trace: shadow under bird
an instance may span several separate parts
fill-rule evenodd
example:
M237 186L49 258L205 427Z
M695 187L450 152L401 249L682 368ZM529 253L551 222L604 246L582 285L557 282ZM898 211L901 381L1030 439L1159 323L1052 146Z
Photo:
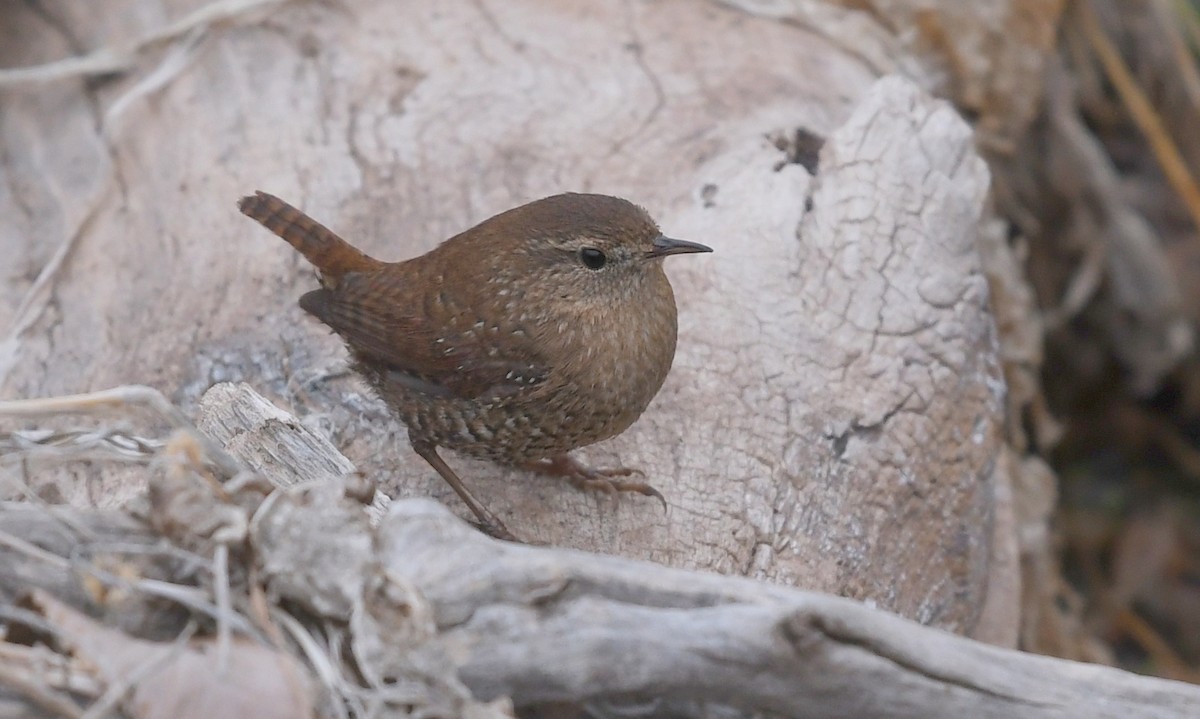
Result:
M567 478L580 488L635 492L663 499L651 485L625 478L640 472L627 468L593 469L570 457L570 451L620 434L640 416L662 385L673 361L677 335L677 310L672 290L661 263L669 255L713 251L706 245L665 237L645 210L625 200L598 194L560 194L505 211L446 241L425 255L401 262L385 262L369 257L311 218L273 195L260 192L239 201L239 209L291 244L319 270L322 288L303 294L298 304L343 337L356 368L407 426L411 445L451 486L490 534L513 539L499 518L478 501L437 452L439 446L502 464Z

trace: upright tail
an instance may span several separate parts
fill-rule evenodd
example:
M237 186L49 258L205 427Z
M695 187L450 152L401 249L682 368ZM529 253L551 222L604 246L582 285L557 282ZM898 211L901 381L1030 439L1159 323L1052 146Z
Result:
M239 211L260 223L290 244L303 255L319 270L323 277L335 284L338 279L347 273L367 271L380 268L384 264L358 250L331 231L291 205L272 195L259 191L252 196L243 197L238 203Z

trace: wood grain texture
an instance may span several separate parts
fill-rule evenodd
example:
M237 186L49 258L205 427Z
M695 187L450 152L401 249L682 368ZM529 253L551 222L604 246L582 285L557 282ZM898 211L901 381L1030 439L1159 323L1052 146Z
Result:
M974 241L988 180L965 122L908 81L879 78L868 57L896 50L881 30L863 26L857 53L802 25L717 4L678 0L616 4L538 0L445 4L359 0L339 5L291 3L274 8L268 21L216 26L194 47L183 70L150 97L136 101L102 137L93 120L63 127L58 143L80 149L81 164L13 162L14 177L47 211L37 247L60 241L90 195L63 189L87 185L100 166L84 150L106 142L114 179L50 290L54 302L15 338L12 364L0 381L4 397L40 396L136 382L154 385L190 408L217 381L245 381L326 432L356 467L395 497L432 495L464 513L451 491L405 446L404 430L345 368L341 344L293 305L313 276L291 249L252 226L236 209L236 199L259 188L288 198L376 258L413 257L483 218L528 200L570 189L626 196L649 209L667 234L713 245L711 261L668 266L680 308L678 353L663 390L631 430L584 453L590 464L639 466L672 506L665 515L654 500L610 502L541 477L456 457L447 460L507 525L540 542L755 578L856 597L929 625L974 632L987 589L1003 394L991 316ZM47 13L90 48L129 40L195 3L124 13L145 1L126 0L104 8L50 2ZM9 157L28 157L47 106L6 104L0 141ZM73 111L101 115L164 59L148 52L137 67L91 93L79 84ZM827 139L815 176L777 147L800 127ZM112 502L140 491L129 479L103 474L92 485ZM20 16L30 49L60 31L43 17ZM0 217L14 216L28 200L0 194ZM37 264L46 252L16 243L21 262ZM12 315L14 298L4 292L0 318ZM138 17L133 28L104 19Z

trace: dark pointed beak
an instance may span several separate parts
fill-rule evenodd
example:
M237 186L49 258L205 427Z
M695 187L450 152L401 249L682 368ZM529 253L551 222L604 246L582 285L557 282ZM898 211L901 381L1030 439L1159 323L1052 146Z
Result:
M653 241L653 249L647 253L647 257L663 257L669 255L689 253L696 253L713 252L712 248L705 245L693 242L671 238L664 236L660 236Z

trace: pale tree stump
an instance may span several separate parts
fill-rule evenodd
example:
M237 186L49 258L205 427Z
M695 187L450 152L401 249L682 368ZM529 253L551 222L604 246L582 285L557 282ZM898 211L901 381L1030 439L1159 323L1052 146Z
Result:
M216 381L243 379L321 431L364 473L394 497L434 496L464 515L449 488L406 446L404 431L343 367L343 348L294 304L314 278L293 251L236 213L236 199L259 188L284 197L381 259L399 259L426 251L454 232L520 202L565 190L617 193L647 207L668 233L715 247L702 261L668 263L681 310L679 351L668 383L642 419L621 437L585 451L591 462L637 465L666 496L671 509L628 497L618 505L545 479L455 457L449 459L484 502L513 528L533 541L778 582L857 598L922 622L960 632L1011 638L1013 617L981 629L980 617L990 582L1000 606L1016 603L1012 563L993 562L992 547L1011 544L1011 523L993 540L993 493L1008 482L1002 457L1003 390L986 287L975 246L988 179L967 125L945 104L863 58L895 50L868 34L854 53L804 26L720 4L669 2L610 4L532 0L454 4L362 1L344 5L278 3L254 17L232 16L186 43L141 55L130 71L93 88L74 80L5 90L2 143L19 194L0 195L0 216L19 218L0 240L18 275L32 275L67 238L74 244L63 266L24 308L26 280L0 295L0 323L12 326L0 355L0 390L6 398L75 392L133 382L155 385L189 408ZM6 18L20 40L3 50L9 65L59 58L75 47L122 46L180 14L131 0L99 7L67 3ZM93 477L109 503L141 491L128 474ZM159 72L162 88L138 84Z

